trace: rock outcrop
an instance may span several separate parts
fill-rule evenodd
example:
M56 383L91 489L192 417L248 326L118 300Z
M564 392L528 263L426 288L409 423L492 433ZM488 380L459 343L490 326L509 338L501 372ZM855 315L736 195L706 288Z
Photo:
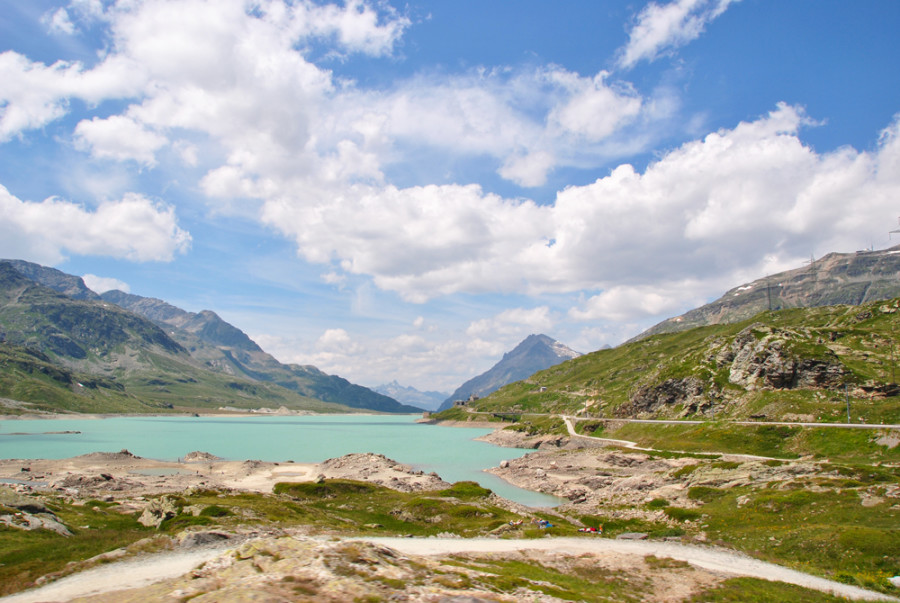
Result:
M428 474L388 458L381 454L367 453L358 453L327 460L317 466L322 479L349 479L369 482L401 491L426 491L443 489L451 486L434 473Z
M49 508L39 499L28 496L24 496L7 487L0 486L0 525L21 530L36 530L40 529L52 531L63 536L72 536L71 532Z
M158 528L167 519L177 516L180 510L175 499L170 496L164 496L150 501L137 521L144 526Z
M797 337L788 331L773 329L759 325L751 325L737 335L729 348L722 349L716 360L721 364L730 363L729 381L751 390L766 387L776 389L812 388L837 388L843 381L847 372L831 352L831 359L800 358L791 351L789 341Z
M702 381L693 377L682 379L668 379L658 385L642 387L632 395L630 403L616 410L619 416L636 416L643 413L653 413L664 407L673 407L680 406L684 408L683 414L687 414L700 411L709 406L709 401L704 396L704 385Z

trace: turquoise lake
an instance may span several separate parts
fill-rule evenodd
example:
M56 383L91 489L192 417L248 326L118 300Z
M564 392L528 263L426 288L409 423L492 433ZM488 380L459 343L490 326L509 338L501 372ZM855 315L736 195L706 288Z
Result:
M385 415L369 416L349 415L288 417L170 417L164 416L91 419L17 420L0 422L0 458L35 458L62 459L98 451L111 452L127 449L135 455L153 459L174 461L192 451L204 451L229 460L252 460L313 463L351 453L368 452L378 453L426 472L435 472L448 482L468 480L475 481L508 499L531 506L552 506L560 502L556 498L515 487L482 470L499 465L502 460L522 457L528 450L497 447L474 439L491 431L485 428L445 427L415 423L419 415ZM81 433L49 433L75 431Z

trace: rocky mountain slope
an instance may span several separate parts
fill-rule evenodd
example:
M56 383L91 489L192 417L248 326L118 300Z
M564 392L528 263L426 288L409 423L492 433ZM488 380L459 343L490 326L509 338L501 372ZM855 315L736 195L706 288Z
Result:
M661 333L684 331L699 326L738 322L749 318L763 311L787 308L824 306L841 304L854 305L900 296L900 245L888 249L850 253L831 253L802 267L756 280L731 289L719 299L679 316L668 319L647 330L632 341Z
M896 335L900 330L900 298L854 306L830 306L765 312L741 323L705 326L682 332L656 335L612 349L594 352L544 370L469 405L471 410L490 412L540 412L628 418L722 418L819 421L832 422L845 421L849 405L869 422L896 422L900 416L900 388L897 384L898 353Z
M0 396L13 401L39 403L45 407L90 412L137 412L181 406L202 408L229 406L248 408L263 406L329 412L347 411L352 408L391 412L419 412L390 398L308 366L284 365L266 353L245 334L211 312L189 313L161 301L112 291L102 298L88 289L80 278L23 261L0 261Z
M536 372L579 356L580 354L546 335L537 335L531 334L511 351L506 353L499 362L486 372L467 381L451 394L438 409L445 410L451 407L456 400L465 400L473 396L484 397L505 385L528 377Z

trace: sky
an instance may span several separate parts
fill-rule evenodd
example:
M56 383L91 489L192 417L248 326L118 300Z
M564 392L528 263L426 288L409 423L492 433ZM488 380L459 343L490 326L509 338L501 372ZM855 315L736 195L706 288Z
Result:
M900 210L900 3L895 0L672 0L453 1L325 0L0 0L0 257L28 260L81 276L97 292L115 289L167 301L189 311L213 310L283 362L311 365L369 387L389 382L447 393L489 368L527 335L542 332L583 353L618 344L652 325L717 298L730 288L831 253L891 247Z

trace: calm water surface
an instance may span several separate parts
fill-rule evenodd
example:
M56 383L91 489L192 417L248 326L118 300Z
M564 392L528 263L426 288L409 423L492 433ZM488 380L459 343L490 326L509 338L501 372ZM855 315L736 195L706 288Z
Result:
M465 480L475 481L508 499L532 506L551 506L559 503L557 498L517 488L482 470L497 465L503 460L522 456L528 450L497 447L474 439L491 431L483 428L454 428L414 423L419 415L385 416L341 415L337 416L265 417L122 417L100 419L20 420L0 422L0 458L36 458L59 459L100 451L111 452L127 449L137 456L174 461L192 451L204 451L229 460L289 461L313 463L351 453L373 452L429 472L433 471L449 482ZM81 433L48 433L77 431Z

